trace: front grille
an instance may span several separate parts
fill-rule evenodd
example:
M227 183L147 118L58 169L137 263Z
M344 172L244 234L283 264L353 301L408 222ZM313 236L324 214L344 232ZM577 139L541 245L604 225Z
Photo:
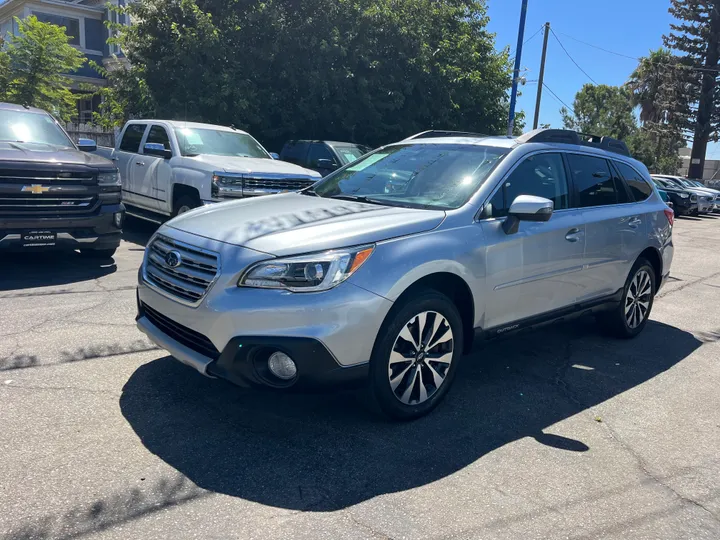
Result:
M162 235L157 235L148 246L144 272L144 278L146 282L173 298L192 305L197 305L205 295L217 276L219 269L219 254L183 243Z
M299 190L310 186L316 182L316 180L305 178L279 178L275 179L257 178L243 178L243 189L251 190L260 189L264 190L287 191Z
M217 359L220 355L219 351L207 337L172 320L151 308L145 304L141 304L141 311L150 322L171 338L194 351L213 359Z
M62 215L88 211L95 206L97 199L95 195L83 196L56 195L49 193L33 195L29 195L24 193L18 194L10 194L4 193L0 195L0 211L4 214L16 214L26 215L36 213L40 213L45 214L49 212Z
M75 184L90 185L95 184L95 174L90 172L69 171L57 170L27 170L23 168L13 169L8 169L2 168L0 171L0 184L31 184L62 185Z

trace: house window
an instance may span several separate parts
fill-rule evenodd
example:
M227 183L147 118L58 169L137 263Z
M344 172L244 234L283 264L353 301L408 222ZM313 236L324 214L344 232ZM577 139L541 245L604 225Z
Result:
M93 101L91 97L87 99L82 99L78 101L79 117L79 123L92 123L93 117Z
M59 15L38 12L34 12L34 14L39 21L65 27L65 31L69 38L69 44L80 46L80 23L79 19L72 18Z
M112 24L117 24L118 20L118 13L113 9L108 9L109 15L109 19ZM109 44L109 53L112 55L118 55L120 52L120 47L116 44ZM117 30L110 29L109 33L111 38L117 38Z

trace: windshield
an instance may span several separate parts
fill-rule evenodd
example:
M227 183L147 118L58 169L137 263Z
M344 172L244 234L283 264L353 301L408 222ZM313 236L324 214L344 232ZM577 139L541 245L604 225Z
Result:
M353 145L336 145L334 147L337 153L340 157L343 166L354 161L358 159L368 152L362 150L359 146Z
M380 204L439 209L451 209L461 207L481 185L509 150L501 148L456 144L408 144L388 147L367 155L352 165L330 175L312 188L317 195L334 198L360 198Z
M269 155L261 145L253 137L244 133L220 130L188 128L174 128L179 143L181 154L185 156L194 156L202 154L271 159Z
M0 142L38 143L55 145L65 147L74 148L74 144L49 114L11 110L0 110Z

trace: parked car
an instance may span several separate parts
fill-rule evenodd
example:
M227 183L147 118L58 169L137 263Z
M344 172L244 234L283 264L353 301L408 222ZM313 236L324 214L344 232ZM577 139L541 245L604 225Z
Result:
M132 120L125 125L114 149L100 147L97 153L116 162L122 174L124 199L129 213L139 217L161 221L171 216L176 216L196 207L229 199L252 197L302 189L311 185L321 178L317 172L275 159L249 133L233 128L207 124L161 120Z
M450 387L463 355L483 338L491 338L576 314L595 313L605 329L622 338L636 337L646 325L656 293L669 275L673 252L673 212L661 200L644 165L630 157L624 143L607 138L583 139L574 131L538 130L514 139L453 137L410 140L385 146L326 177L310 189L251 201L238 201L187 213L162 226L148 243L139 278L137 325L151 340L199 372L241 384L281 390L356 382L369 383L382 410L392 418L409 419L425 414L438 404ZM385 191L387 184L404 178L404 190Z
M368 147L354 143L330 141L298 140L293 140L285 143L280 154L280 159L319 172L323 177L335 170L356 160L370 151Z
M662 189L669 197L673 204L673 209L676 215L681 216L693 216L698 214L697 194L653 175L652 179L659 190Z
M686 182L693 186L704 190L714 195L715 197L713 211L716 212L720 212L720 190L707 186L700 181L692 179L686 179Z
M654 175L657 177L680 188L695 194L697 196L698 210L697 214L703 214L712 212L715 206L715 195L705 189L699 188L691 184L681 177L664 175Z
M77 146L56 120L45 110L0 102L0 250L14 250L79 249L81 254L90 256L111 257L120 243L124 215L118 170L110 160L80 151L94 149L93 141L81 140Z

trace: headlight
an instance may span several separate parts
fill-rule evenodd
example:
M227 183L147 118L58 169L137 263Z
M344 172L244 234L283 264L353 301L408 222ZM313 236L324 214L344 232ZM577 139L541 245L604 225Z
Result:
M212 177L211 194L213 198L218 198L226 196L242 196L243 184L243 178L241 174L233 173L214 172Z
M361 267L373 252L374 246L365 246L336 250L319 253L262 262L251 267L239 280L238 286L262 288L284 289L294 292L311 292L327 290L337 285L348 278Z
M98 174L98 185L103 186L120 186L120 177L119 173L116 169L115 171L103 171Z
M685 199L689 198L689 195L686 193L681 193L679 194L680 198Z

